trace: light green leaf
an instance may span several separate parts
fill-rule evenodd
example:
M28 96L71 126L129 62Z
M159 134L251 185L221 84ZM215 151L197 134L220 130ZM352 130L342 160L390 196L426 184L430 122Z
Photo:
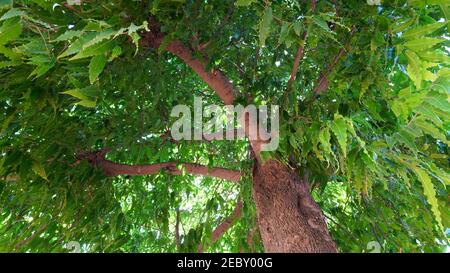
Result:
M109 39L113 36L117 34L117 31L115 31L111 29L108 29L96 34L96 36L91 39L83 44L82 49L86 49L87 48L103 41L107 39Z
M3 45L10 41L14 40L19 37L22 32L22 23L20 19L21 18L12 18L7 20L1 25L0 30L0 45Z
M407 71L408 75L413 82L416 87L416 88L420 89L422 80L422 71L420 59L418 57L414 52L410 51L406 51L405 53L408 60L408 64Z
M35 161L34 161L32 165L32 170L38 175L42 178L46 180L48 180L45 169L43 167L39 162Z
M68 91L61 92L61 94L66 94L72 96L81 100L89 100L89 99L80 89L76 88L77 89L66 90Z
M248 6L252 4L252 3L256 1L257 0L237 0L235 3L236 6Z
M416 125L424 132L422 133L428 134L438 140L446 141L446 137L443 133L439 131L439 129L434 126L433 123L428 122L423 119L416 119L415 124Z
M95 37L96 33L91 32L87 32L89 33L86 33L81 37L72 43L71 44L68 49L58 56L58 59L61 58L72 55L76 53L77 53L83 49L83 45L87 42Z
M14 8L12 8L1 17L0 16L0 21L3 21L14 17L21 16L26 13L24 11Z
M289 31L289 23L285 22L284 22L281 27L280 34L278 42L279 45L285 42L287 36Z
M416 18L414 17L397 25L392 28L392 32L395 33L401 32L406 29L413 24L416 20Z
M81 37L84 32L85 31L77 30L68 30L61 35L57 37L54 41L56 42L63 41L71 40L73 38L77 37Z
M444 22L438 22L436 23L430 24L423 26L414 28L404 33L403 32L402 38L406 39L407 40L416 39L431 33L436 30L446 25L446 23Z
M433 185L431 180L426 171L417 166L412 166L413 169L421 183L423 188L425 197L426 197L428 202L431 206L431 208L437 222L441 229L443 229L440 210L439 211L439 207L436 196L436 192Z
M404 46L416 52L423 51L429 49L442 42L446 41L446 39L442 38L437 38L423 37L418 39L407 41L404 45Z
M104 53L100 55L94 56L91 60L89 66L89 76L90 82L91 84L95 82L103 70L105 66L107 59Z
M102 55L113 49L115 45L115 42L111 40L107 40L109 41L104 41L91 46L82 50L70 59L70 61L84 58L98 55Z
M327 32L332 32L331 30L328 26L327 22L320 17L318 16L314 16L312 19L313 23L318 26L322 29Z
M327 160L327 162L329 162L329 158L331 154L333 154L331 147L330 141L331 137L331 134L328 127L326 127L321 130L319 134L319 142L321 143L324 153L325 151L325 156Z
M418 53L418 54L420 58L430 62L437 63L450 63L450 56L449 56L445 54L441 51L440 50L436 50L434 51L426 52L422 52Z
M273 18L272 9L273 8L269 7L266 9L259 27L259 35L260 45L263 46L265 45L265 42L270 32L271 24Z
M346 157L347 153L347 126L346 122L342 116L338 114L335 114L334 121L331 125L331 129L336 137L345 157Z
M92 108L96 106L96 102L95 101L87 100L83 100L79 101L74 104L79 105L86 107Z
M293 26L294 32L299 36L300 36L302 28L302 25L300 21L298 21L294 23Z

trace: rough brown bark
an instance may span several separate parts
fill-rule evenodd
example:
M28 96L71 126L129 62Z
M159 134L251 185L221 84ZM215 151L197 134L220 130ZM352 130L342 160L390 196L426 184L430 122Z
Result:
M266 252L337 252L337 248L330 235L323 215L320 209L310 195L309 185L301 180L295 171L290 169L285 165L272 159L263 164L259 164L254 168L253 187L253 195L257 210L257 215L260 232L264 246Z

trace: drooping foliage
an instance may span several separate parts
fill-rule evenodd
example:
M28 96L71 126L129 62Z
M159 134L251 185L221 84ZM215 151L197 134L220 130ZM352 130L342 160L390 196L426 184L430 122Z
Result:
M251 189L251 158L247 141L172 141L166 134L175 119L169 115L174 106L182 104L192 107L194 96L201 96L205 103L222 105L219 97L181 60L164 49L172 40L180 40L199 57L208 56L207 69L220 68L236 87L236 104L280 105L280 147L264 156L282 161L309 178L315 198L325 214L331 234L341 251L368 252L368 243L376 241L384 252L414 252L443 251L448 244L446 230L450 225L447 187L449 183L448 137L450 116L449 91L449 2L444 0L342 1L288 1L246 0L224 1L174 0L136 1L90 1L2 0L0 6L0 251L70 251L66 247L70 241L80 242L83 251L128 252L156 252L197 251L199 243L208 251L263 251L257 228ZM164 171L153 175L108 177L84 161L78 162L75 155L81 151L96 150L109 147L107 158L116 162L135 164L167 162L193 162L209 166L241 170L244 176L239 183L188 175L172 176ZM244 202L242 215L219 241L211 241L210 234L232 211L239 200ZM153 21L158 22L165 37L159 48L149 48L142 43L142 34L149 31ZM291 89L287 87L299 47L304 51Z

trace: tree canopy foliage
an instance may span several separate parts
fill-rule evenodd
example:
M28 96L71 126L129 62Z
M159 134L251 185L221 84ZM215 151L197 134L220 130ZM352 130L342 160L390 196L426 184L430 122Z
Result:
M201 96L205 103L224 105L220 97L182 60L166 48L174 41L179 41L193 52L195 58L207 60L206 71L220 69L236 87L234 104L280 105L280 146L275 152L263 152L262 157L276 159L296 169L302 177L308 176L314 197L325 215L330 233L341 252L368 252L368 242L379 242L382 252L443 252L448 244L446 229L450 227L448 156L450 120L449 85L450 80L449 33L450 2L443 0L394 0L390 1L336 0L313 1L267 0L210 1L206 0L88 1L0 0L0 251L65 252L68 241L80 242L83 251L126 252L226 251L263 252L252 195L251 176L252 161L247 141L174 141L167 133L175 119L169 115L172 107L182 104L192 107L194 96ZM195 176L183 171L177 176L168 168L143 176L122 175L111 177L76 156L83 152L110 148L105 159L125 164L192 163L241 171L240 182L211 177ZM155 49L145 34L151 33L156 23L164 36ZM215 229L222 224L223 233Z

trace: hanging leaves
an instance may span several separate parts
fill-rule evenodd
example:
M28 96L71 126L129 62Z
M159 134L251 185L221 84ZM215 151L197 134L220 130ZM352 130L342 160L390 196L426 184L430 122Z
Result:
M272 9L269 5L269 7L265 9L264 14L260 23L259 28L259 36L260 46L264 46L267 38L269 35L271 28L272 19L273 19Z
M331 129L337 139L340 146L342 150L344 157L347 155L347 126L346 122L342 116L338 114L335 114L333 123L331 125Z
M440 210L439 211L439 206L437 201L436 194L435 190L430 178L426 172L419 167L417 166L412 166L413 169L421 183L424 191L424 195L426 196L428 202L432 208L432 211L434 215L436 220L438 223L440 228L443 229Z

